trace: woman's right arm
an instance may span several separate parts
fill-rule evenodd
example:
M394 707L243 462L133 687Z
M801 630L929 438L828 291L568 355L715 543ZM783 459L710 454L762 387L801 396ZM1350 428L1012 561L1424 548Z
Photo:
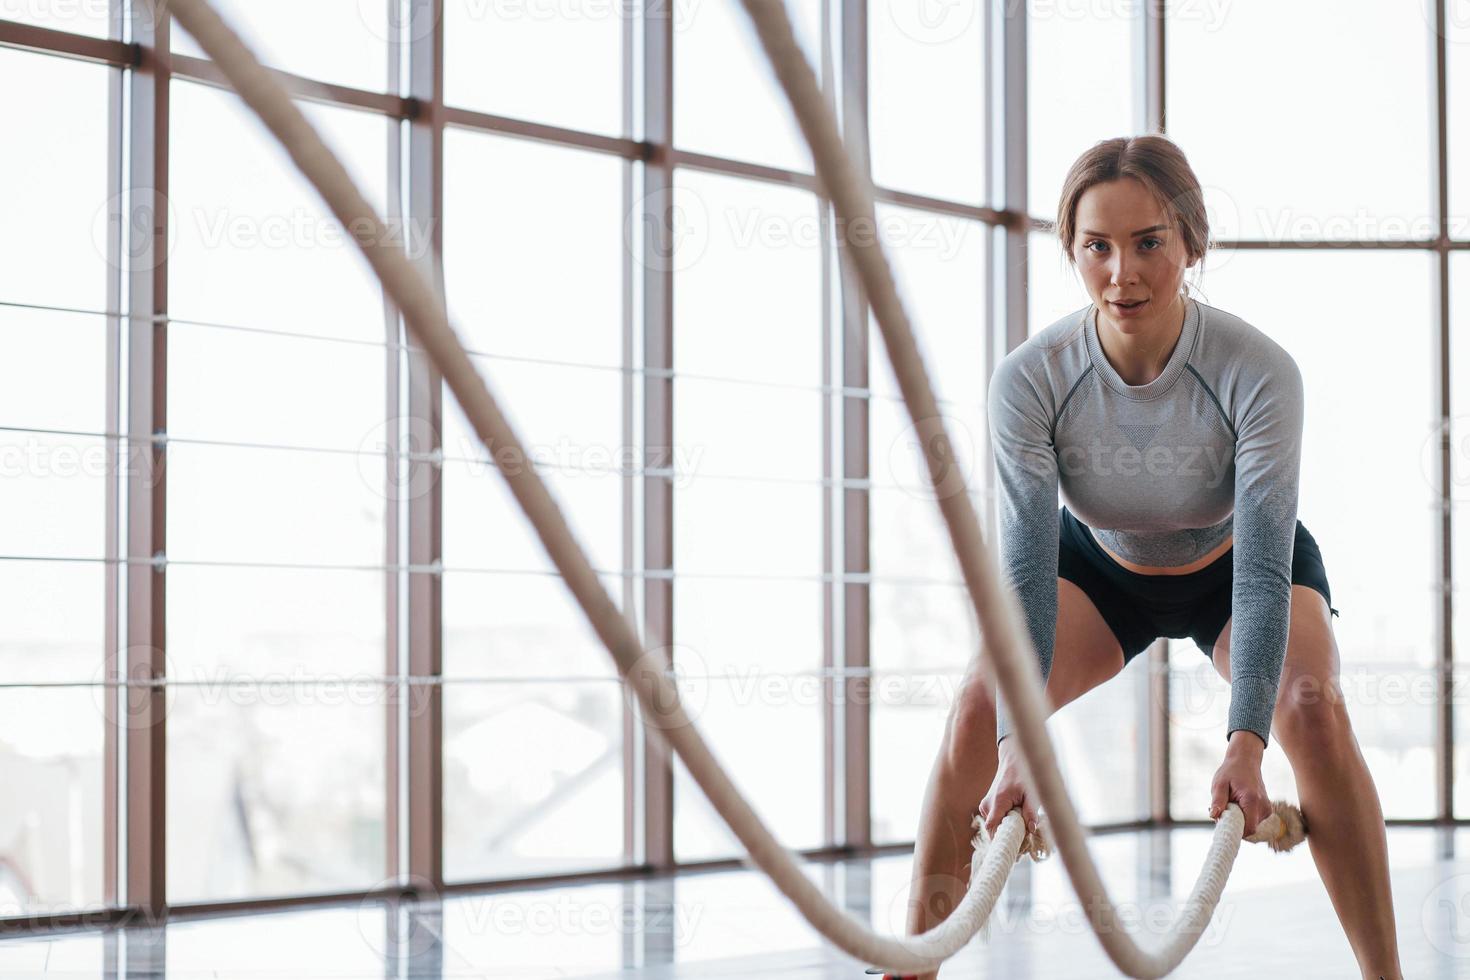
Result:
M1047 394L1027 372L1019 348L1003 359L992 376L988 394L988 421L997 476L1000 564L1007 584L1016 592L1037 657L1043 686L1050 673L1058 607L1057 584L1059 521L1057 460ZM1010 719L1000 691L995 692L998 743L1011 733Z

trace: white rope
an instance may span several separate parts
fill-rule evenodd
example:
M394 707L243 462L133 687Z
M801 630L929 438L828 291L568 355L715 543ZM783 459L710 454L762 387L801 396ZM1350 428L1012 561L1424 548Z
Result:
M966 944L986 920L1020 852L1025 831L1018 810L1004 816L994 842L975 850L968 893L949 918L920 936L882 936L829 902L767 828L719 765L681 704L662 650L644 651L633 624L614 603L455 333L439 298L413 266L343 167L278 83L205 0L149 0L161 13L164 7L191 34L289 154L357 244L497 462L504 478L624 679L637 692L645 716L681 757L698 785L749 853L749 861L766 873L821 935L855 957L901 972L930 972ZM1056 766L1045 732L1043 694L1015 598L1000 588L998 571L982 540L963 478L947 466L942 453L929 451L926 460L1000 686L1011 706L1017 739L1056 837L1057 846L1079 896L1087 896L1095 930L1112 960L1132 977L1158 977L1172 969L1204 931L1240 844L1244 817L1233 803L1217 823L1209 857L1170 942L1157 952L1146 952L1110 924L1116 920ZM813 150L819 176L846 227L857 227L855 216L873 216L872 190L851 164L779 0L743 0ZM850 249L873 306L910 415L943 438L943 424L882 250L876 246Z

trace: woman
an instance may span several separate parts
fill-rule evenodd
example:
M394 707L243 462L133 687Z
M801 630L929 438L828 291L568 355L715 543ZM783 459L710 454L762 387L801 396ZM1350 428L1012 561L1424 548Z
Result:
M1052 712L1113 676L1160 636L1192 638L1231 686L1227 743L1207 811L1215 820L1230 801L1242 807L1247 835L1271 811L1260 760L1273 733L1293 766L1313 856L1365 978L1399 978L1382 808L1342 703L1328 583L1318 545L1296 516L1303 403L1301 376L1290 354L1253 325L1191 297L1182 277L1204 257L1209 233L1199 182L1179 148L1160 135L1099 142L1074 163L1064 184L1056 221L1059 240L1093 304L1059 320L1006 356L990 381L989 418L999 483L1001 564L1023 607ZM976 661L961 684L929 783L916 844L908 928L921 933L949 914L967 886L972 814L978 812L991 833L1013 807L1034 827L1037 808L1026 792L1005 706L988 696Z

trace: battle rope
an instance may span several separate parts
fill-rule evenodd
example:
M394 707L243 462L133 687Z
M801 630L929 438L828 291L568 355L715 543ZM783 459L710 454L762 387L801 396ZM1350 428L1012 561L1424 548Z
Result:
M929 972L966 944L985 922L1022 847L1024 831L1020 812L1007 813L990 848L977 847L966 897L946 920L918 937L884 937L829 902L764 825L718 764L681 704L664 651L643 649L633 624L608 595L518 438L460 343L438 297L279 82L261 64L206 0L150 0L160 17L165 9L190 33L287 152L355 242L469 419L582 610L655 725L751 857L821 935L855 957L901 972ZM1244 815L1232 803L1217 823L1208 859L1171 940L1159 953L1146 952L1103 920L1117 921L1060 778L1043 726L1043 694L1015 599L998 586L998 572L979 534L978 525L961 477L960 492L940 493L940 503L997 677L1011 708L1018 742L1056 835L1056 843L1078 894L1100 897L1089 916L1108 954L1123 971L1137 977L1161 977L1179 962L1206 926L1240 844ZM779 1L743 0L812 148L819 176L846 228L859 216L873 217L871 190L852 167ZM912 418L943 439L944 427L883 254L876 246L850 249L877 318ZM941 454L926 439L926 459L937 488L947 479Z

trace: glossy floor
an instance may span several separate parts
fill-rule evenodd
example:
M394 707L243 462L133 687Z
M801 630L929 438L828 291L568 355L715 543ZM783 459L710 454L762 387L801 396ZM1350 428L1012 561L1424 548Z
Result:
M0 940L0 978L56 977L192 980L196 978L527 978L863 978L863 966L824 944L759 873L742 870L482 895L459 895L409 908L373 903L173 922L162 929L135 928ZM1359 974L1307 849L1281 856L1249 845L1243 849L1215 919L1176 977L1213 978L1272 976L1352 978ZM994 915L988 941L976 940L943 970L941 977L1076 978L1117 976L1089 931L1058 860L1019 864ZM1470 979L1470 832L1397 827L1389 832L1396 918L1406 977ZM1155 942L1190 889L1210 838L1206 830L1098 835L1090 844L1127 925ZM911 856L899 855L807 867L809 876L846 907L886 931L902 931Z

